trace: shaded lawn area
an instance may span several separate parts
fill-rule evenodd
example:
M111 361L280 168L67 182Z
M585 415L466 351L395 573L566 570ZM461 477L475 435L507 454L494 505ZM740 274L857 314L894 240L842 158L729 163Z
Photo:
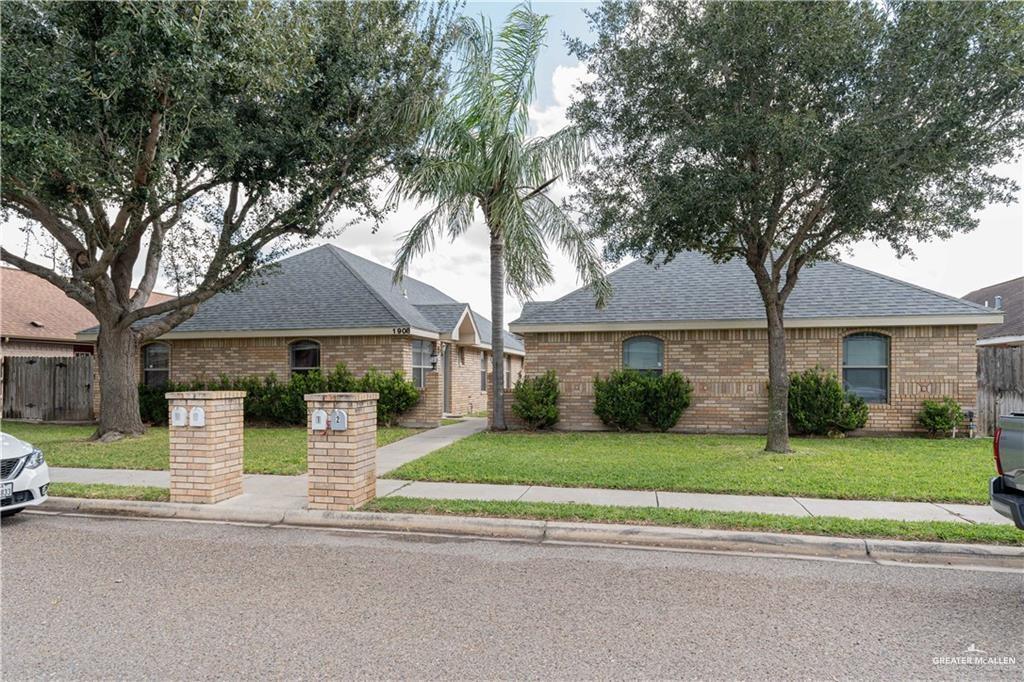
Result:
M87 441L96 428L88 425L69 426L45 424L34 424L5 421L1 427L4 432L31 443L42 450L49 465L61 467L107 468L163 470L169 469L168 431L166 427L152 427L142 436L109 443L100 443ZM300 427L280 427L276 428L245 428L244 472L249 473L295 475L306 472L306 430ZM399 427L383 427L378 429L377 440L380 447L417 433L418 429Z
M643 507L618 507L565 503L477 501L471 500L437 500L396 497L385 497L371 501L361 510L397 513L413 513L510 518L579 522L595 522L772 532L862 538L888 538L923 541L1017 545L1024 545L1024 534L1012 526L947 522L916 522L881 520L858 520L834 517L798 517L782 515Z
M995 475L990 440L854 437L842 439L793 438L794 453L782 455L763 452L764 436L748 436L616 433L483 433L476 434L407 464L389 474L389 478L421 480L789 496L854 499L988 503L988 480Z

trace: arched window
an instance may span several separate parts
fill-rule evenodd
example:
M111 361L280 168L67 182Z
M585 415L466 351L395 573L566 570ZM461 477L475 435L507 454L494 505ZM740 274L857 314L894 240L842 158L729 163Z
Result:
M845 390L861 397L868 403L888 403L889 381L890 344L889 337L876 333L864 332L847 335L843 343L843 381Z
M289 343L289 352L290 370L292 374L305 374L311 371L320 369L320 344L314 341L304 340Z
M632 369L648 374L660 375L663 370L663 343L661 339L649 336L637 336L625 340L623 344L623 366L628 369Z
M169 381L169 369L170 349L168 344L158 342L145 345L142 349L142 382L146 387L156 388L166 385Z

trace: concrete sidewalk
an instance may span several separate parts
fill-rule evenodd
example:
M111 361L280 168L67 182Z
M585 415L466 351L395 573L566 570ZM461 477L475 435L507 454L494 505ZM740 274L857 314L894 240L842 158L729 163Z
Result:
M830 516L855 519L882 519L908 521L944 521L968 523L1012 524L985 505L823 499L799 497L750 496L719 494L509 485L412 481L380 478L377 482L377 497L397 496L427 499L452 499L537 502L563 502L622 507L634 506L778 514L803 517ZM247 474L243 482L244 495L212 506L216 507L277 510L300 510L306 507L306 476L277 476ZM51 467L51 477L56 482L99 483L169 487L169 473L164 471L81 469Z

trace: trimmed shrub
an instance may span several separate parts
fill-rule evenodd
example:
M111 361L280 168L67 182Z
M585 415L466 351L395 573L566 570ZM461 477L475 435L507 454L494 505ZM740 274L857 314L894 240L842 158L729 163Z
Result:
M659 376L647 375L631 370L616 370L606 380L595 376L595 413L603 423L621 431L635 430L644 425L664 432L675 426L684 410L690 405L692 393L691 383L676 371Z
M512 412L532 429L544 429L552 426L559 421L559 410L557 404L560 393L555 370L549 370L543 375L532 378L526 378L516 382L513 392Z
M287 382L282 382L273 373L263 377L253 376L233 378L222 374L217 379L178 383L169 383L157 389L139 385L140 413L144 422L154 425L167 424L168 408L165 393L179 391L212 390L244 390L247 394L244 403L244 415L247 422L289 425L306 425L307 411L304 395L308 393L337 392L375 392L381 394L378 403L378 424L391 426L400 415L412 407L419 399L419 394L412 382L405 379L401 372L386 375L372 369L362 378L356 378L342 362L325 376L318 370L292 375Z
M626 370L618 370L611 373L607 379L596 377L594 381L595 397L594 412L604 424L622 431L635 430L643 423L645 396L647 392L646 377L638 372Z
M355 386L354 390L362 392L373 392L379 394L377 405L377 414L378 424L389 426L394 425L400 415L413 407L419 400L419 392L411 381L406 380L402 372L396 370L388 375L371 368L361 379L355 380Z
M864 427L868 418L868 406L861 397L845 391L835 373L818 366L803 372L790 374L788 408L790 424L795 433L812 435L835 436Z
M966 419L961 407L955 400L947 396L939 400L925 400L922 404L922 409L918 416L918 421L928 432L933 437L939 437L952 434L954 430L962 425Z
M684 410L691 404L692 394L692 386L690 382L677 372L671 372L658 377L653 376L647 377L648 381L647 394L645 400L645 417L650 426L659 431L667 431L677 424Z

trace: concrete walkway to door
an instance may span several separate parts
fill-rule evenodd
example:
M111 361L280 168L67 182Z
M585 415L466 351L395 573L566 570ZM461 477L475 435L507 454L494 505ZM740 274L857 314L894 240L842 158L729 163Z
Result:
M474 417L464 419L457 423L427 430L400 440L378 449L377 468L378 478L411 461L486 429L486 418Z

